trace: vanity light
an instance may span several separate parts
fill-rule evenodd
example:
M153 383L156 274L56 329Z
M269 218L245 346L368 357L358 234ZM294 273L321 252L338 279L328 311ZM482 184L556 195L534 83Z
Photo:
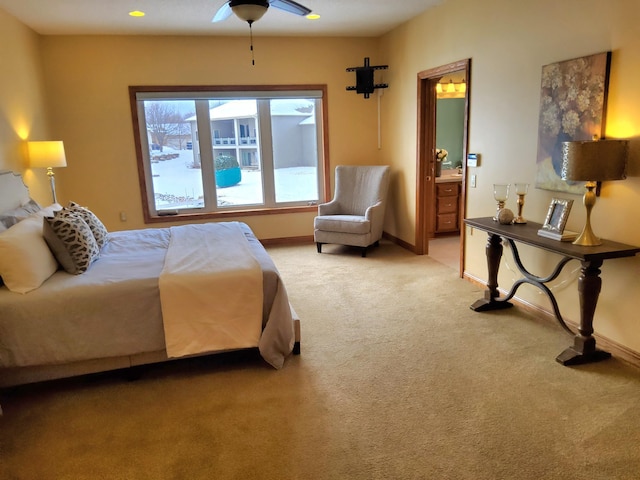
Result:
M447 93L455 93L455 86L453 82L453 80L450 80L447 86Z
M442 85L439 81L436 85L436 92L439 93L443 93L443 90Z

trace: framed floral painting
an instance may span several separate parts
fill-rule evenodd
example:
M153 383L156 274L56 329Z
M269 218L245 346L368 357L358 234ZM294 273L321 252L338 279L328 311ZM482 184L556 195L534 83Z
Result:
M562 142L591 140L595 138L602 138L605 127L605 114L611 56L611 51L551 64L542 67L537 159L536 188L579 194L584 193L583 182L568 182L561 179L562 157Z

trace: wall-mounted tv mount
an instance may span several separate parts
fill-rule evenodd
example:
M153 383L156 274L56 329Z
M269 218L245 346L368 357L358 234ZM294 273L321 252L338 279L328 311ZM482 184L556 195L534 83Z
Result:
M354 71L356 72L356 86L347 86L346 90L350 91L354 90L359 94L363 94L365 98L369 98L370 94L374 92L375 89L383 88L387 88L388 84L384 83L374 84L374 71L387 69L388 65L371 66L369 57L364 57L364 66L358 67L350 67L346 69L347 72Z

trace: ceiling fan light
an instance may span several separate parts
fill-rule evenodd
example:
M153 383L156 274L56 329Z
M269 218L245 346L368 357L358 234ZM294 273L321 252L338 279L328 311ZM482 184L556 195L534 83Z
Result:
M243 4L235 5L231 4L232 10L236 16L242 20L253 23L261 18L266 12L268 8L268 3L266 2L266 6L262 4Z

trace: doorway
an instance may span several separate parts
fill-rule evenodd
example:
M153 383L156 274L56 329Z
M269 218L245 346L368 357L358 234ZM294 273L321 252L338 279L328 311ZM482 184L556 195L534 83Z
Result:
M417 148L416 237L415 242L417 254L429 254L429 240L435 237L437 217L436 210L436 148L442 148L436 144L437 132L437 119L438 101L436 87L445 77L450 78L452 74L458 73L462 75L465 83L462 136L462 155L459 198L459 206L456 219L460 233L457 238L458 262L459 274L462 278L464 261L464 230L462 221L465 216L466 194L466 158L467 154L470 83L470 58L424 71L418 73L418 117Z

